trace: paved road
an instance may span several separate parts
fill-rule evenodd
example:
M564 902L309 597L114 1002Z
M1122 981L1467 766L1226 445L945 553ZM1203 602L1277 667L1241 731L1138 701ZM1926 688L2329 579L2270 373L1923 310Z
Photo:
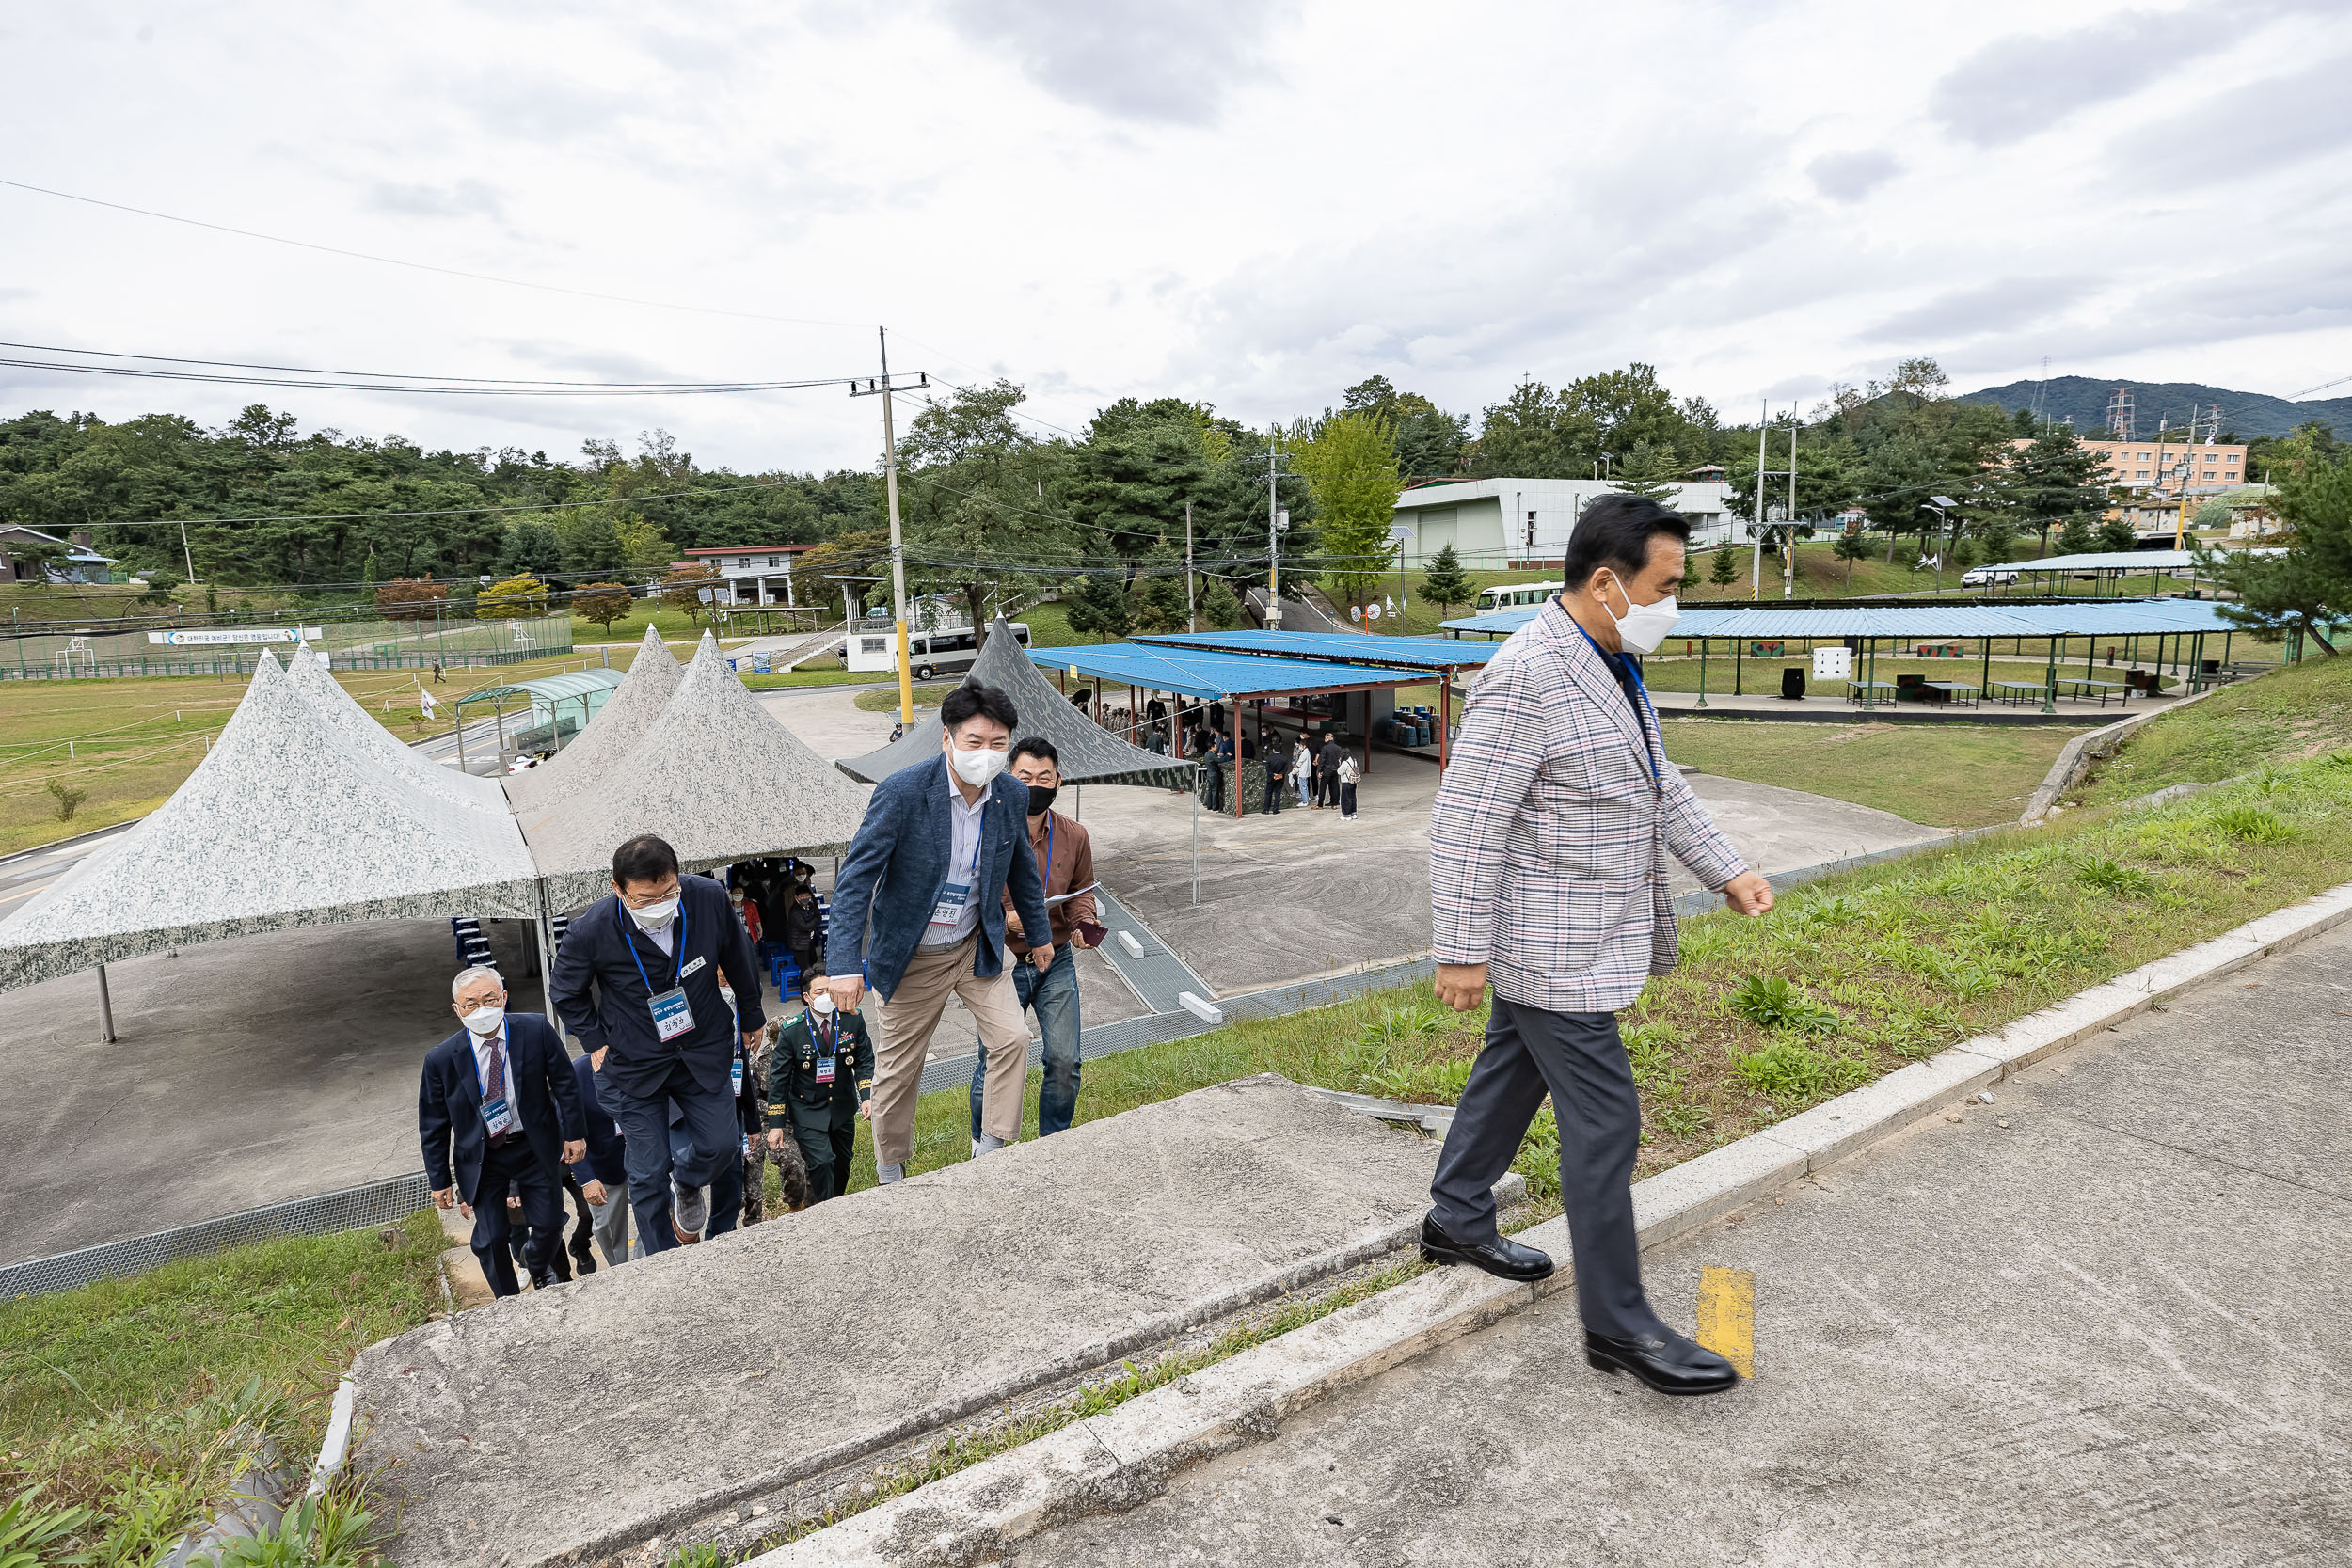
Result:
M1754 1269L1757 1283L1757 1380L1717 1401L1667 1402L1583 1365L1572 1304L1561 1297L1360 1386L1290 1423L1273 1441L1189 1470L1132 1513L1077 1521L1020 1550L1023 1568L1208 1563L1521 1565L1552 1563L1914 1565L2336 1564L2352 1560L2352 1126L2342 1086L2352 1005L2352 930L2264 962L2012 1080L1981 1104L1832 1169L1814 1185L1650 1256L1652 1287L1671 1319L1689 1328L1700 1265Z

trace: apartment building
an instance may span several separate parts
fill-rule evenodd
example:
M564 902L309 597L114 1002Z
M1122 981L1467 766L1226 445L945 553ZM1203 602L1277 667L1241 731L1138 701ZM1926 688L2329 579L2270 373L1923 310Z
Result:
M2188 459L2187 492L2194 495L2247 483L2246 446L2142 440L2134 442L2085 439L2080 446L2106 460L2106 483L2137 490L2181 494L2178 470L2185 457ZM2013 450L2021 450L2031 443L2021 438L2009 443Z

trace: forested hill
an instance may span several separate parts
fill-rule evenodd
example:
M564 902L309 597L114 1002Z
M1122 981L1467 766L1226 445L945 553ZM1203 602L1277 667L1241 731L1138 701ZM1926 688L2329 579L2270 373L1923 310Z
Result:
M2221 431L2241 441L2289 435L2296 427L2312 420L2325 420L2339 437L2352 438L2352 396L2297 402L2276 396L2190 383L2146 383L2078 376L2061 376L2043 381L2021 381L1962 395L1957 401L1992 404L2010 411L2033 407L2040 395L2043 413L2055 421L2070 419L2083 435L2106 427L2109 396L2119 386L2133 388L2137 415L2136 433L2141 439L2153 437L2162 418L2176 431L2187 423L2192 405L2201 412L2217 403L2221 407Z
M138 526L150 519L189 519L188 545L202 579L229 583L323 584L512 571L581 575L661 570L680 548L731 545L813 543L870 523L880 511L879 483L871 474L740 473L700 467L660 431L626 457L615 442L588 442L580 462L555 462L543 452L428 451L396 436L374 438L298 430L294 417L255 405L219 431L174 414L151 414L111 424L89 415L37 411L0 420L0 520L58 533L92 528L96 548L131 569L178 580L184 565L178 526Z

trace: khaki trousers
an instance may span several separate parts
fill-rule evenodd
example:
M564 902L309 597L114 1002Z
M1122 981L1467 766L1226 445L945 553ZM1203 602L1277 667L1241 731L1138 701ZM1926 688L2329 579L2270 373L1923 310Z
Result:
M1003 957L1007 968L989 980L973 974L977 932L952 947L915 952L893 996L880 1005L880 1036L870 1111L877 1165L904 1164L911 1155L920 1080L931 1038L952 992L974 1017L988 1055L981 1119L983 1132L1010 1144L1020 1136L1027 1068L1028 1032L1009 966L1020 960L1008 951Z

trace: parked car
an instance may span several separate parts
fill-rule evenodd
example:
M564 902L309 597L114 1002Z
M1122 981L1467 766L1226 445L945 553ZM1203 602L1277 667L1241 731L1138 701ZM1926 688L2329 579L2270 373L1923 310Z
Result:
M1961 580L1964 587L1982 587L1996 584L2013 584L2019 580L2021 575L2016 569L1987 566L1973 568L1963 574Z

